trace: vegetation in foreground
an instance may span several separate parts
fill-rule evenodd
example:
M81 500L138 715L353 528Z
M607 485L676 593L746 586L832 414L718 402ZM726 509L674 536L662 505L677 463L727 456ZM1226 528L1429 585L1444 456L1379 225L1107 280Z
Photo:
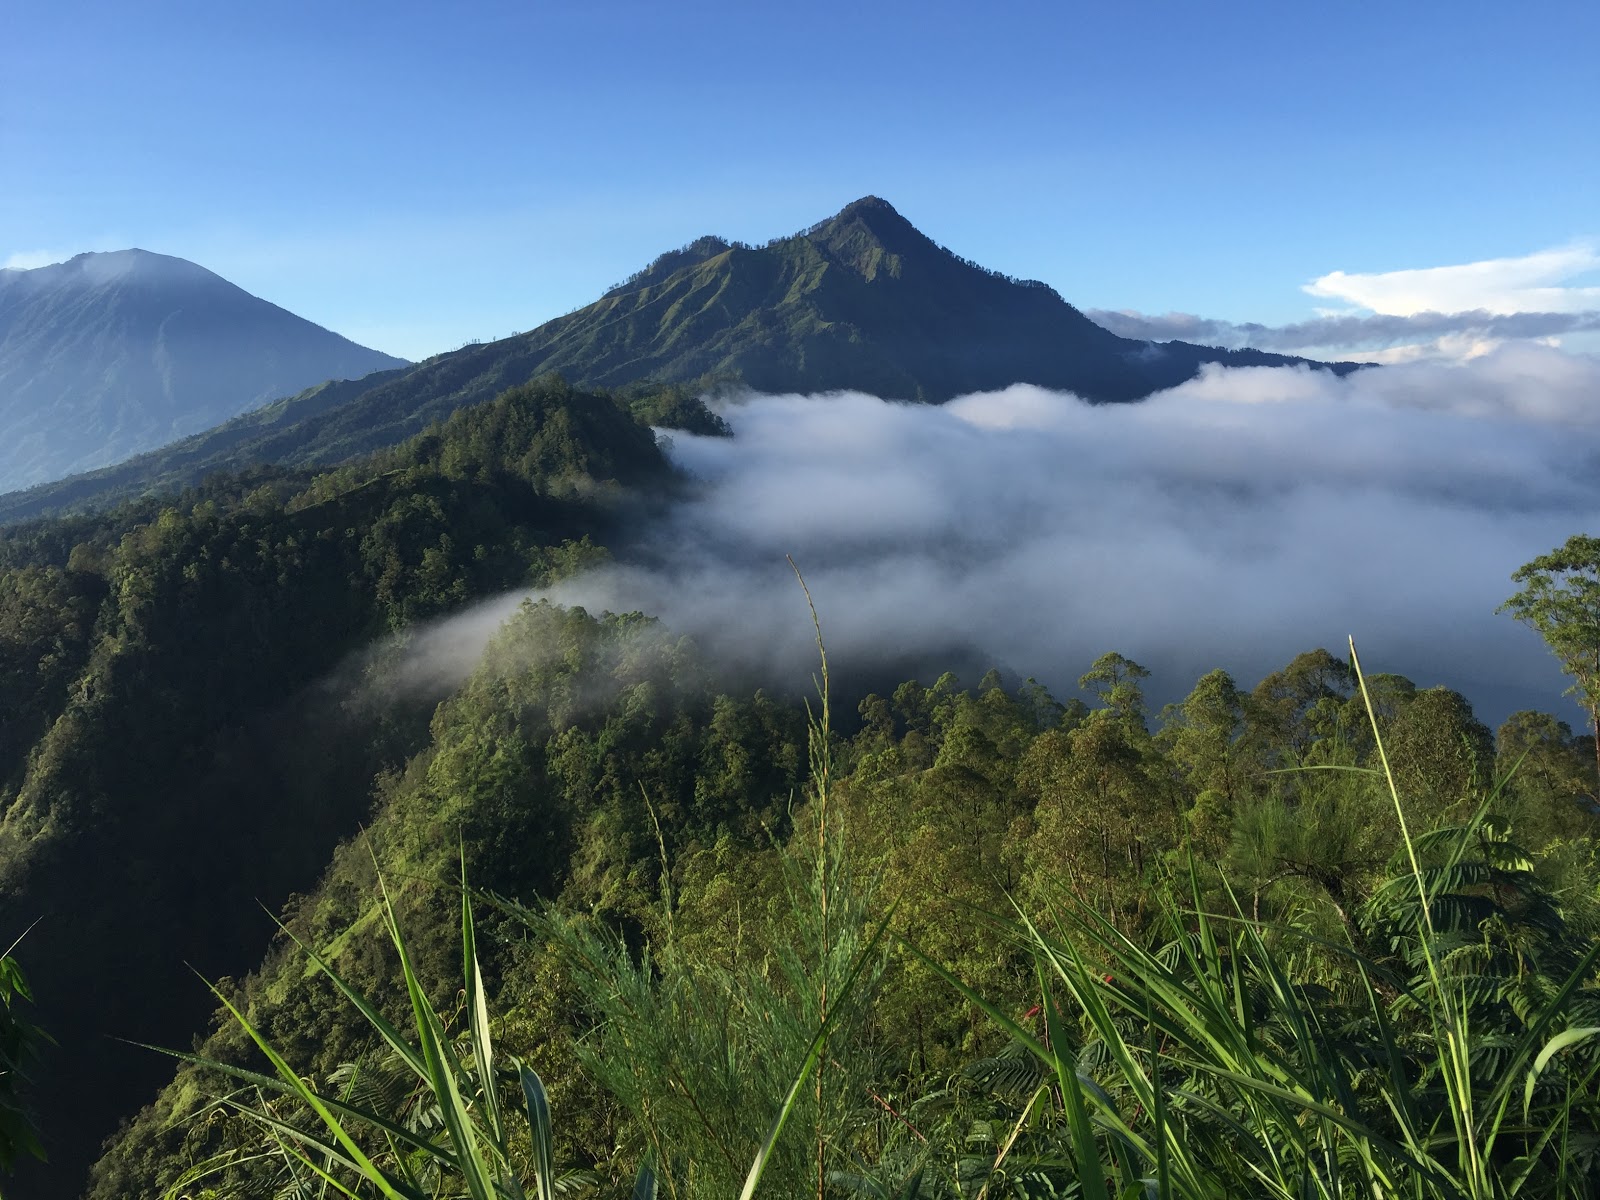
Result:
M317 896L291 914L277 957L253 980L220 988L226 1021L96 1171L97 1194L439 1196L591 1194L890 1196L1585 1196L1596 1192L1600 1003L1589 745L1549 717L1519 713L1494 740L1461 699L1315 651L1245 693L1216 671L1150 729L1136 663L1108 654L1081 681L1098 705L1059 705L1037 686L911 684L862 703L863 726L850 738L761 699L697 708L690 650L641 621L526 608L472 682L435 719L433 747L406 770L368 841L347 847ZM480 842L520 801L566 849L503 889L508 867ZM807 787L792 811L774 782L738 773L777 762ZM727 736L765 706L766 755ZM759 832L736 822L765 793ZM539 845L523 828L510 853Z

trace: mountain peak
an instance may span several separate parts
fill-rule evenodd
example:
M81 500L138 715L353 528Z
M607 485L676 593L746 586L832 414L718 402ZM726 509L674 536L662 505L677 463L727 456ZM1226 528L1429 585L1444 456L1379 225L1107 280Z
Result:
M199 265L182 258L131 248L78 254L66 261L0 274L0 491L39 483L75 471L98 468L331 378L349 379L401 365L402 361L360 346L249 293Z
M845 206L835 219L847 219L853 216L864 214L881 214L904 219L889 202L875 195L867 195Z
M834 216L810 228L803 236L831 258L870 278L885 269L898 274L908 262L929 263L948 255L885 200L873 194L850 203Z
M98 275L130 274L166 278L190 277L222 280L215 273L187 259L134 247L122 250L106 252L88 252L77 255L65 265L78 267L88 273Z
M887 201L874 195L868 195L850 203L833 216L813 226L809 232L811 236L824 238L842 233L853 228L863 228L873 237L893 249L897 249L908 237L920 242L927 242L926 237Z
M4 273L14 282L23 282L32 287L54 287L86 284L96 286L127 279L162 284L183 281L209 280L219 284L225 283L220 277L189 260L136 248L122 250L79 253L64 261L27 268L10 268Z

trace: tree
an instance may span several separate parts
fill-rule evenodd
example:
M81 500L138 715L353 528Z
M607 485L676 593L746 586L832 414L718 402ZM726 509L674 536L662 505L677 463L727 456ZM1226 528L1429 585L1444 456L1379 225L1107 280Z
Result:
M1515 805L1511 825L1521 843L1541 851L1557 840L1592 837L1596 829L1595 818L1588 805L1589 751L1584 737L1574 734L1569 725L1551 714L1524 710L1512 714L1500 727L1496 737L1496 777L1509 779L1509 789Z
M1107 652L1096 659L1089 671L1078 680L1078 688L1092 693L1099 699L1109 715L1145 733L1145 700L1139 683L1151 676L1146 668L1116 652Z
M1588 713L1595 738L1596 770L1600 779L1600 538L1581 534L1571 536L1562 547L1534 559L1513 573L1512 580L1524 586L1496 610L1509 613L1541 634L1575 684L1567 690Z
M1277 757L1277 765L1304 765L1318 746L1339 733L1339 710L1351 694L1354 679L1349 665L1322 648L1297 655L1287 667L1264 678L1254 689L1247 714L1260 747L1267 759Z
M1421 812L1429 821L1436 821L1453 806L1479 798L1490 784L1495 764L1493 734L1474 716L1469 702L1461 694L1442 686L1419 691L1394 718L1384 735L1388 755L1395 778L1410 807Z
M1246 696L1227 672L1218 668L1201 678L1185 701L1162 710L1165 724L1160 740L1176 764L1181 768L1196 794L1212 790L1221 794L1230 810L1238 795L1243 755L1240 744L1246 730Z

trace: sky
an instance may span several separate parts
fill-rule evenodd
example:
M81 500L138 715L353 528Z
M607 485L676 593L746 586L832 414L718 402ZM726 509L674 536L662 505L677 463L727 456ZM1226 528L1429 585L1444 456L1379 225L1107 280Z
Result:
M1378 361L1480 356L1508 338L1539 337L1590 349L1600 303L1600 7L1592 3L1090 4L805 3L366 4L10 1L0 82L0 266L31 267L85 251L137 247L192 259L259 295L374 348L414 358L527 329L586 303L660 253L708 232L755 243L802 229L865 194L882 195L935 240L988 267L1050 283L1070 301L1134 336L1183 336L1202 322L1211 342L1357 350Z

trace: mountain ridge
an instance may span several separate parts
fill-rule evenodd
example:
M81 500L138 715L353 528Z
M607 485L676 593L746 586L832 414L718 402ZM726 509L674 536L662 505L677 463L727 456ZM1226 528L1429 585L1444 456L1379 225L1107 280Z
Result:
M1208 362L1234 367L1299 365L1345 373L1362 364L1325 364L1277 354L1125 339L1095 324L1048 285L992 272L941 247L880 197L867 195L805 230L757 246L708 235L664 254L586 306L503 340L471 345L331 390L320 385L88 479L74 478L0 499L0 523L196 484L207 472L268 464L318 468L404 439L457 411L552 371L583 387L617 389L648 383L735 387L768 392L864 391L892 399L931 403L1023 382L1074 392L1094 402L1127 402L1189 380Z

